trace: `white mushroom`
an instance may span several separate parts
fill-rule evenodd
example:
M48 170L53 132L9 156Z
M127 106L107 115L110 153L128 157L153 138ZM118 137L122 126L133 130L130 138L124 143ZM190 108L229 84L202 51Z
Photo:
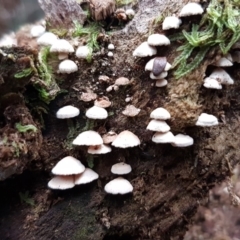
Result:
M202 85L206 88L213 89L222 89L222 85L220 84L218 80L208 77L204 79L204 84Z
M176 29L179 28L182 22L181 19L175 16L169 16L165 18L162 24L162 29L165 30L172 29L172 28Z
M167 77L168 73L169 72L163 71L160 75L156 76L151 72L150 74L150 78L154 80L163 79L166 77Z
M156 48L149 45L148 42L144 42L142 43L134 50L133 55L135 57L143 57L152 56L156 54L157 53L157 49Z
M153 34L149 36L147 41L150 46L155 46L170 45L170 41L165 35L161 34Z
M86 168L84 172L83 173L76 176L75 175L75 179L74 181L76 185L85 184L89 183L99 178L99 176L96 172L89 168Z
M129 181L121 177L119 177L111 181L105 185L104 190L107 192L105 193L114 194L124 194L131 193L133 191L133 187Z
M115 85L118 86L122 86L130 84L130 80L128 78L124 77L119 77L119 78L115 80Z
M54 34L50 32L46 32L42 34L37 40L38 45L47 46L52 46L50 45L54 44L54 42L58 40L57 36Z
M111 168L111 171L113 174L122 175L130 173L132 170L131 166L130 165L123 162L118 163L114 164Z
M103 144L103 141L101 137L97 132L92 130L88 130L81 133L74 139L73 144L76 145L86 145L88 146L99 145Z
M104 108L96 106L94 106L90 108L86 111L86 116L91 119L106 119L108 117L108 113Z
M151 118L161 120L166 120L171 118L171 116L169 112L165 109L160 107L161 108L157 108L151 112L150 117Z
M76 51L76 57L79 58L85 59L90 56L91 52L92 52L90 48L87 46L79 46Z
M68 74L78 71L78 68L75 62L71 60L67 60L69 59L62 61L59 65L59 71L60 73L64 73Z
M107 50L114 50L115 49L114 45L110 43L107 48L109 49Z
M31 36L34 38L39 37L46 31L45 27L44 27L41 25L36 25L32 27L30 31Z
M160 79L156 80L155 86L158 87L165 87L168 83L169 82L165 79Z
M52 189L61 190L69 189L74 187L75 186L74 181L74 180L73 176L56 176L52 178L48 183L48 187Z
M60 60L68 58L68 54L74 52L74 48L73 47L67 40L63 39L59 39L53 43L50 49L50 52L54 52L58 53L58 57Z
M160 132L165 133L163 132L168 132L170 129L169 125L164 121L162 120L158 120L152 119L154 120L151 120L147 127L147 130L156 131L156 132Z
M122 114L129 117L134 117L139 114L139 112L142 110L138 108L137 108L133 105L127 105L124 111L122 111Z
M85 166L77 159L71 156L66 156L68 157L65 157L56 164L52 170L52 173L56 175L68 175L79 174L85 171Z
M220 67L228 67L233 66L233 65L232 61L231 61L225 57L223 57L221 58L212 65L214 65Z
M69 105L65 106L61 108L57 111L56 116L59 119L63 119L72 118L78 116L80 114L80 110L77 108L73 106Z
M112 150L110 146L103 144L95 146L89 146L88 151L89 154L105 154L111 152Z
M229 85L234 84L234 81L226 71L220 68L216 68L210 75L209 78L212 78L218 80L221 84L225 85Z
M173 132L169 132L163 133L157 132L153 135L152 140L153 142L158 143L170 143L174 142L174 138L175 139L173 134L171 133Z
M194 141L193 138L187 135L182 134L178 134L174 137L174 141L170 144L172 144L172 146L177 147L187 147L193 145Z
M202 6L198 3L194 2L190 2L186 4L181 10L179 15L180 17L184 17L193 15L197 15L202 14L204 10L203 10Z
M198 126L207 127L214 126L218 125L218 119L213 115L205 113L202 113L198 118L198 119L195 125Z
M127 130L126 130L124 131L123 131L119 134L118 135L114 141L112 142L112 146L122 148L134 147L140 145L140 141L138 137L134 134L131 132Z

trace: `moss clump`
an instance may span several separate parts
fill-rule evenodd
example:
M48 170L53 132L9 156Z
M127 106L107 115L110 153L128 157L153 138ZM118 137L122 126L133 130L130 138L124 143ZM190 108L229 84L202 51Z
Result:
M193 24L192 27L192 31L190 32L183 30L182 33L171 37L171 41L178 40L183 40L182 46L181 46L176 50L182 53L174 60L173 67L177 67L174 73L175 77L178 78L182 77L188 74L196 68L197 68L208 52L212 47L217 47L221 50L223 54L227 53L235 42L239 40L240 36L240 0L226 0L222 1L216 0L212 0L206 10L206 12L201 21L199 25ZM189 59L194 56L195 56L190 63Z

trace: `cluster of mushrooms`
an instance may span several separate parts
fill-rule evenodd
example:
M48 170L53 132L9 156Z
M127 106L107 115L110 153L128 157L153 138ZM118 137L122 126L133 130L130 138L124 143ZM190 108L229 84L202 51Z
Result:
M97 132L92 130L82 131L71 143L76 146L87 146L87 154L106 154L112 151L112 147L121 148L131 148L140 145L140 139L133 133L127 130L123 131L118 134L112 131L107 133L102 136ZM52 173L56 175L47 185L53 189L67 189L79 184L85 184L98 179L99 175L92 170L84 167L80 161L72 157L68 156L62 160L52 169ZM151 140L156 143L169 143L175 147L187 147L193 145L194 141L192 137L182 134L173 135L166 121L171 118L170 114L166 109L159 107L151 112L150 117L151 119L146 129L155 132ZM121 176L132 172L131 166L124 162L113 164L111 172L120 176L107 183L104 188L105 192L111 194L126 194L133 192L133 187L129 181ZM150 78L156 80L155 86L160 87L165 87L168 83L166 78L171 67L171 64L167 62L167 58L162 56L158 56L148 61L145 67L145 71L150 71ZM157 46L166 46L170 44L170 40L163 34L153 34L148 37L147 42L144 42L134 50L133 57L145 57L152 56L157 54ZM89 119L105 119L109 116L105 108L109 107L111 103L107 97L97 98L96 94L90 93L82 93L81 100L86 101L91 101L95 99L94 106L86 111L86 117ZM162 26L163 30L174 29L179 28L182 22L181 17L202 14L204 10L199 3L187 3L180 12L179 17L175 15L166 17L163 22ZM220 59L215 65L217 67L204 81L204 87L216 85L212 80L213 79L220 84L233 84L233 80L228 77L230 77L221 67L231 66L231 61L229 56ZM195 126L208 127L218 125L218 119L214 116L203 112L198 118ZM81 113L76 107L70 106L66 106L58 110L56 116L61 119L77 117ZM107 87L106 92L117 91L120 86L131 84L131 82L128 78L120 77L111 85ZM141 111L132 105L128 105L122 113L127 116L134 117ZM69 55L64 50L57 51L54 44L52 44L51 51L59 52L59 58L63 59ZM112 43L107 46L109 51L108 56L112 58L115 47ZM109 82L109 78L103 75L99 77L99 82ZM86 58L87 50L86 48L78 57ZM131 101L131 96L126 96L125 102ZM62 45L65 40L56 40ZM65 67L64 73L70 73ZM64 60L60 65L69 60ZM218 80L221 76L221 82ZM65 168L66 172L61 170Z

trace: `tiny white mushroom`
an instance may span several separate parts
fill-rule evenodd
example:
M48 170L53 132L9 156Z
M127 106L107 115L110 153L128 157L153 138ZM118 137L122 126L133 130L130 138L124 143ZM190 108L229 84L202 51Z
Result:
M69 105L65 106L61 108L57 111L56 116L58 119L62 119L71 118L78 116L80 114L80 110L77 108L73 106Z
M48 46L52 46L50 45L54 44L54 42L58 40L57 36L54 34L50 32L46 32L42 34L37 40L38 45Z
M122 111L122 114L126 116L133 117L134 117L139 114L139 111L140 113L141 109L137 108L133 105L127 105L124 111Z
M151 112L150 117L150 118L162 120L166 120L171 118L171 116L169 112L165 109L160 107L161 108L157 108Z
M169 132L163 133L157 132L153 135L152 140L153 142L158 143L170 143L174 142L175 137L174 136L172 133L173 132Z
M114 141L112 142L112 146L122 148L134 147L140 145L140 141L138 137L134 134L131 132L127 130L126 130L124 131L123 131L119 134L118 135Z
M108 113L104 108L96 106L94 106L90 108L86 111L86 116L91 119L106 119L108 117Z
M181 10L179 15L180 17L184 17L193 15L197 15L202 14L204 10L203 10L202 6L198 3L192 2L190 2L186 4Z
M144 42L142 43L134 50L133 55L135 57L143 57L152 56L156 54L157 53L157 49L154 47L149 45L148 42Z
M172 146L177 147L187 147L193 145L194 141L193 138L187 135L182 134L178 134L174 137L174 141L170 144L172 144Z
M56 176L52 178L48 183L48 187L52 189L61 190L69 189L74 187L75 186L74 181L74 177L72 176Z
M112 150L110 146L103 144L95 146L89 146L88 151L89 154L105 154L111 152Z
M85 59L90 56L91 52L91 49L87 46L79 46L76 51L76 57L79 58Z
M123 162L119 162L121 163L117 163L113 165L112 164L111 171L113 174L122 175L130 173L132 170L131 166L130 165Z
M41 25L36 25L32 27L30 31L31 36L34 38L39 37L46 31L45 27L44 27Z
M213 89L222 89L222 85L220 84L218 80L211 78L208 77L204 79L204 84L202 85L206 88Z
M77 145L81 146L85 145L88 146L99 145L103 144L103 140L101 136L95 131L91 130L89 130L81 133L74 139L73 144L73 145Z
M107 48L109 49L107 50L114 50L115 49L114 45L110 43Z
M150 121L147 127L147 130L159 132L163 132L161 133L168 132L170 129L170 127L165 121L161 120L156 120L154 119Z
M116 78L115 85L120 86L122 86L130 84L130 80L128 78L124 77L119 77L117 80Z
M89 168L86 168L84 172L81 174L75 176L75 181L74 181L76 185L85 184L89 183L99 178L99 176L96 172Z
M133 191L133 187L129 181L121 177L119 177L115 179L106 184L104 188L105 191L110 194L124 194L131 193Z
M162 29L165 30L172 29L172 28L176 29L179 28L182 22L181 19L175 16L169 16L165 18L162 25Z
M218 119L213 115L205 113L202 113L198 118L198 119L195 125L198 126L207 127L214 126L218 125Z
M168 83L169 82L165 79L160 79L156 80L155 86L158 87L165 87Z
M213 78L219 81L221 84L226 85L230 85L234 84L234 81L226 71L220 68L216 68L210 75L209 78Z
M58 57L60 60L68 58L68 54L74 52L74 48L73 47L67 40L63 39L59 39L53 43L50 49L50 52L54 52L58 53Z
M109 57L113 57L114 56L113 52L109 51L107 55Z
M52 173L56 175L68 175L79 174L85 171L85 166L77 159L71 156L66 156L68 157L65 157L56 164L52 170Z
M149 36L147 41L150 46L155 46L170 45L170 41L165 35L161 34L153 34Z
M214 65L220 67L228 67L233 66L233 64L230 60L225 57L223 57L221 58L212 65Z
M59 71L60 73L64 73L68 74L78 71L78 67L74 61L68 59L63 61L59 64Z
M125 13L129 19L132 19L134 17L135 13L136 12L132 9L126 9Z

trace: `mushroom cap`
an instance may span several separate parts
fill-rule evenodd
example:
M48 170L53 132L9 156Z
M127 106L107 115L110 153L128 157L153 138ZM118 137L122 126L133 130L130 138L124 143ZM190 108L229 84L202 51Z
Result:
M95 146L89 146L88 151L89 154L105 154L111 152L112 150L110 146L103 144Z
M67 59L63 61L59 64L59 72L62 73L66 73L68 74L78 71L78 67L74 61Z
M153 34L149 36L147 42L150 46L157 46L166 45L170 45L170 41L165 35L161 34Z
M67 40L63 39L59 39L53 43L50 49L50 52L56 52L65 53L69 53L74 52L74 48L73 47Z
M192 2L190 2L186 4L181 10L179 15L180 17L184 17L193 15L197 15L202 14L204 10L203 10L202 6L198 3Z
M151 112L150 117L151 118L161 120L166 120L171 118L171 116L169 112L165 109L161 107L157 108Z
M94 101L94 105L102 108L107 108L111 106L111 101L109 101L109 98L104 96L99 98L98 98Z
M113 174L122 175L130 173L132 170L131 166L130 165L123 162L119 162L121 163L117 163L113 165L112 164L111 171Z
M164 121L162 120L158 120L154 119L150 121L147 127L147 130L161 132L168 132L170 129L169 125Z
M84 145L90 146L95 145L99 145L103 144L103 141L101 137L97 132L92 130L88 130L81 133L75 138L72 144L81 146Z
M96 106L94 106L90 108L86 111L86 116L91 119L106 119L108 117L108 113L104 108Z
M48 183L48 187L52 189L64 190L67 189L73 188L75 186L74 181L74 179L72 175L70 176L56 176L51 179Z
M198 118L198 119L195 125L198 126L206 127L218 125L218 119L213 115L208 114L206 113L202 113Z
M204 84L202 85L206 88L213 89L222 89L222 85L220 84L218 80L208 77L204 79Z
M122 148L134 147L140 145L140 141L138 137L134 134L131 132L127 130L125 130L121 132L112 143L112 146Z
M71 156L68 156L64 158L57 163L52 170L52 173L56 175L68 175L79 174L85 171L85 166L77 159Z
M174 142L174 134L173 136L172 132L168 132L164 133L157 132L153 135L152 140L153 142L158 143L170 143Z
M174 141L170 144L172 144L172 146L179 147L187 147L193 145L194 141L193 138L187 135L182 134L178 134L174 137Z
M226 71L220 68L216 68L210 75L209 78L212 78L218 80L221 84L225 85L229 85L234 84L234 81Z
M81 58L86 59L91 53L91 49L87 46L79 46L76 51L76 56L77 58Z
M144 42L142 43L134 50L133 55L135 57L143 57L152 56L156 54L157 54L157 49L154 47L149 45L148 42Z
M228 67L233 66L233 64L228 58L224 57L221 58L212 65L214 65L220 67Z
M54 34L50 32L46 32L42 34L37 40L38 45L48 46L52 46L50 45L54 44L54 42L58 40L57 36Z
M126 116L133 117L137 115L138 115L141 110L142 109L137 108L133 105L127 105L125 109L125 110L122 111L122 114Z
M76 185L85 184L89 183L99 178L99 176L96 172L89 168L86 168L84 172L83 173L76 176L75 177L75 181L74 181Z
M110 43L107 48L109 49L107 50L114 50L115 48L115 46L114 45Z
M162 73L157 76L155 76L151 71L150 76L150 78L154 80L163 79L166 77L167 77L168 73L167 71L163 71Z
M80 110L77 108L73 106L69 105L65 106L61 108L57 111L56 116L59 119L63 119L72 118L78 116L80 114Z
M45 27L44 27L41 25L36 25L32 27L30 31L31 36L34 38L39 37L46 31Z
M145 71L152 71L153 69L154 60L156 58L154 58L150 60L149 60L145 66ZM172 65L171 64L167 62L166 67L165 65L164 71L169 71L171 69Z
M165 30L172 29L172 28L176 29L179 28L182 22L181 19L175 16L169 16L165 18L162 24L162 29Z
M165 79L160 79L156 80L155 86L158 87L165 87L168 83L169 82Z
M115 84L116 85L118 86L127 85L130 83L129 79L125 77L118 77L120 78L116 79Z
M121 177L117 177L119 178L114 179L105 185L104 189L106 193L117 195L115 194L121 194L121 195L125 194L130 193L133 191L133 187L129 181Z

